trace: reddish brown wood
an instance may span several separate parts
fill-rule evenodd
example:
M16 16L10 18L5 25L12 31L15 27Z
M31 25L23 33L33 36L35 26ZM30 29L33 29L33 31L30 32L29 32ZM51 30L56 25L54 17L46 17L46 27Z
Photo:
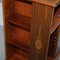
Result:
M20 14L14 13L16 14L13 14L7 18L6 17L6 21L12 24L24 29L30 31L31 29L31 18Z
M9 38L11 39L7 40L13 42L11 43L18 45L16 46L21 46L27 48L29 48L30 44L30 32L28 32L22 29L15 27L14 26L14 30L12 31L14 31L12 37Z
M56 17L55 16L51 29L51 34L53 34L53 33L57 28L60 24L60 18Z
M60 12L60 5L59 5L54 9L55 11L54 12L54 16L51 29L51 35L53 33L60 24L60 16L59 18Z
M60 27L58 27L51 36L50 38L50 42L48 55L51 57L55 57L56 55L57 46L59 34L59 30L57 29Z
M24 1L20 0L22 1L18 0L20 1L16 0L3 0L3 5L4 17L5 35L6 51L6 56L7 60L30 60L28 59L33 60L47 60L48 48L49 47L48 44L49 46L50 37L54 32L59 25L60 23L60 18L57 17L57 15L60 15L56 13L60 13L60 12L56 12L56 11L54 12L53 12L55 8L58 4L59 3L58 1L60 0L47 1L49 0L22 0ZM59 8L57 11L60 11ZM51 18L54 17L54 20ZM27 57L32 56L29 58ZM51 60L50 57L49 59ZM52 14L54 13L54 15ZM52 26L51 24L52 22ZM36 42L37 40L37 44Z
M32 5L31 4L27 4L23 2L15 1L15 12L29 17L32 17Z
M28 55L29 57L28 53L25 52L21 50L17 49L15 53L9 60L29 60Z

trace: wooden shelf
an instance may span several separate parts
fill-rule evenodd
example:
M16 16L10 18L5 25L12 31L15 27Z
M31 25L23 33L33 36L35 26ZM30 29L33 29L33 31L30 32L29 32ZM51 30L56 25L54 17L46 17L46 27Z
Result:
M60 24L60 15L59 17L60 13L60 4L55 10L54 18L53 21L51 29L51 35L53 33Z
M16 13L16 14L11 16L8 18L7 19L8 22L14 25L24 29L28 31L30 31L31 25L31 17L24 16ZM55 17L53 22L52 25L50 32L51 30L51 35L53 33L60 24L60 18L56 17Z
M20 48L20 46L24 47L25 48L29 49L30 44L29 46L30 42L30 37L31 35L29 34L31 33L25 30L15 26L11 32L13 32L11 34L7 33L8 34L9 34L7 38L8 43L9 43L16 46L16 47Z
M25 52L20 49L19 51L15 52L15 54L8 60L28 60L28 55L29 57L28 53Z
M26 52L29 52L29 49L23 47L23 46L13 43L15 42L7 41L7 43L13 46Z
M60 2L59 0L50 0L52 1L46 0L27 0L30 1L42 4L50 6L56 7Z
M24 29L28 31L30 31L31 27L31 18L20 14L15 13L17 14L12 14L12 16L8 16L10 17L6 18L6 21L14 25Z
M55 51L54 50L57 45L56 43L59 42L56 40L58 40L57 38L59 34L57 33L59 33L60 17L58 16L60 13L60 0L50 0L52 1L48 0L3 0L3 4L4 18L4 25L5 35L6 51L6 60L31 60L29 59L34 60L59 60L55 58L56 59L52 58L55 55ZM48 52L53 53L51 52L54 51L54 55L52 54L53 56L48 56ZM48 51L50 50L49 47L50 49L50 44L51 44L53 48L53 51L52 48L51 49L52 51ZM56 8L57 6L58 8L58 9ZM52 43L49 42L53 41L52 42Z
M50 31L51 31L51 35L53 33L60 24L60 18L56 17L55 16L54 21L52 25L52 27Z
M17 54L16 52L9 60L30 60L28 59L29 57L28 53L25 52L21 50L17 50ZM59 60L60 55L59 53L59 56L58 56L55 58L48 57L47 60Z
M47 60L60 60L60 52L55 58L50 57L49 56Z
M13 14L13 15L7 18L6 18L6 21L14 25L14 26L18 26L19 28L22 28L23 30L25 29L25 30L27 30L27 32L30 31L30 28L31 28L31 18L29 17L22 15L16 13L16 14ZM57 17L55 15L54 20L52 25L51 32L50 33L52 34L60 24L60 18ZM17 47L17 48L21 48L19 43L16 44L16 41L18 41L19 40L11 39L11 40L9 39L10 41L7 42ZM27 45L29 49L29 44L27 43ZM19 32L16 34L18 36L19 34L18 34ZM23 39L22 41L26 41ZM24 50L24 49L26 50L25 48L22 48ZM18 30L16 30L17 32ZM12 40L14 40L12 41ZM25 47L23 46L23 47ZM23 34L24 35L24 34ZM11 38L11 37L10 37ZM20 39L21 40L21 39ZM15 41L15 42L14 42ZM20 42L20 41L19 41ZM26 45L26 44L25 44ZM27 51L28 51L28 50Z

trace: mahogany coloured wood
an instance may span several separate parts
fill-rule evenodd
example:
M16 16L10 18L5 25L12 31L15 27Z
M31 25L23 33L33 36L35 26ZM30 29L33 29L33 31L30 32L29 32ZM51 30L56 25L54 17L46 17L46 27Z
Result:
M49 50L48 55L51 57L56 57L57 53L57 47L59 35L59 25L57 28L51 36L50 39Z
M49 39L50 35L50 31L52 18L54 8L49 6L43 5L44 4L33 3L33 17L32 21L33 19L32 24L32 31L31 36L32 34L31 42L31 46L30 47L32 54L31 52L32 57L31 55L31 60L47 60L47 52L48 54L47 50L48 52L48 48L50 37Z
M59 11L60 11L59 7L60 8L60 7L57 6L59 4L59 0L51 1L45 0L47 1L43 0L36 0L30 1L32 0L25 0L27 1L23 0L24 1L16 0L3 0L3 4L4 18L4 22L5 28L4 26L5 32L5 36L6 52L6 59L9 60L18 60L16 59L21 60L30 60L28 59L33 60L47 60L48 55L48 50L49 46L51 43L49 45L50 40L51 40L50 38L53 33L54 35L54 30L55 32L57 28L60 24L60 18L56 16L60 14L57 13L60 13ZM58 7L58 8L57 12L54 11L56 6L57 7ZM51 58L51 59L49 58L48 60L50 59L51 60L55 60ZM56 33L57 37L58 37L58 36ZM20 51L20 55L19 53Z

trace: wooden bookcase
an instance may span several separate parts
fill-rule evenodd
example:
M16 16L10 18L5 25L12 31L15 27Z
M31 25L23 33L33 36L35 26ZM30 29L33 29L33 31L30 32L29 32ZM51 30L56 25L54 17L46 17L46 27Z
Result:
M6 60L56 60L56 56L58 56L57 48L58 40L60 29L60 1L58 0L50 0L52 1L48 0L3 0L3 8L4 22L4 26L5 40L6 56Z

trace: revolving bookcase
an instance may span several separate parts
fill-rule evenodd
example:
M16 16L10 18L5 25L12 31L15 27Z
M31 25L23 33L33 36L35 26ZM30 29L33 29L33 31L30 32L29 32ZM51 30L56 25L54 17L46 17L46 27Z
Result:
M58 41L60 29L60 1L58 0L50 0L52 1L48 0L4 0L2 1L3 5L3 10L4 22L4 26L5 42L5 46L6 56L6 60L50 60L54 59L56 60L56 57L59 56L59 53L58 53L60 50L56 50L59 49L58 46Z

